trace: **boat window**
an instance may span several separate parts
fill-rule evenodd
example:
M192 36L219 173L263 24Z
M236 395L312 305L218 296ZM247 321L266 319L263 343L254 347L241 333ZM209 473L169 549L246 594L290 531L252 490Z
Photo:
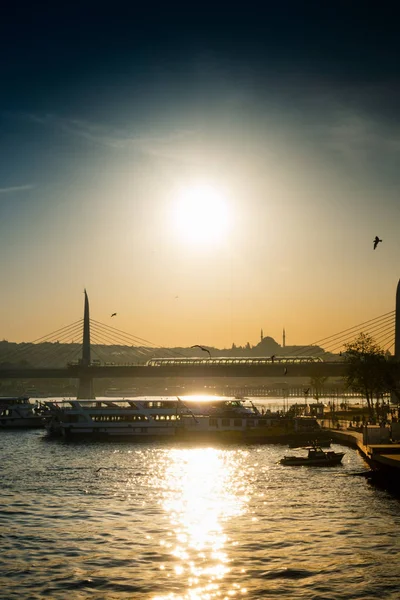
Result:
M223 418L221 423L222 423L223 426L229 426L230 424L230 419L226 418Z
M215 426L213 427L217 426L218 422L217 424L217 419L212 417L210 417L209 420L209 425L211 426Z
M236 419L238 418L234 419L234 426L242 426L242 419Z

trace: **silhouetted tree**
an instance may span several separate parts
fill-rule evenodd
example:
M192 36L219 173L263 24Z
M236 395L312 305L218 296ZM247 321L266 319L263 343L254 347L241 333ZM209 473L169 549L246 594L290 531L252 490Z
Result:
M384 350L377 344L369 334L362 333L352 342L346 345L345 360L347 367L346 382L347 386L356 392L361 394L366 398L368 410L371 420L375 418L374 403L374 398L376 398L377 406L384 393L388 391L388 362L385 356Z

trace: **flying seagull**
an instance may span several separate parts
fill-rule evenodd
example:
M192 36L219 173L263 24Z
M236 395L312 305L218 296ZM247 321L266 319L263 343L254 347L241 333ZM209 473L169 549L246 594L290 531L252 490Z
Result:
M377 236L375 236L373 248L375 250L377 246L381 241L382 243L382 239L378 239L380 238Z
M210 351L206 348L202 346L198 345L195 345L190 348L198 348L202 350L203 351L208 353L210 358L211 358L211 354Z
M115 313L117 312L113 313L112 312L111 317L117 316L117 313Z

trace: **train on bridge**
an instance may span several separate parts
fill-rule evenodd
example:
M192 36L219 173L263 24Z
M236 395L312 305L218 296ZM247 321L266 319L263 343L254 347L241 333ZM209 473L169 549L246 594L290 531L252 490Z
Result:
M241 365L248 366L259 366L275 364L291 364L324 362L321 357L311 356L273 356L269 357L219 357L199 358L195 357L153 358L146 362L146 366L153 367L180 366L186 365L191 366L201 365L202 366L237 366Z

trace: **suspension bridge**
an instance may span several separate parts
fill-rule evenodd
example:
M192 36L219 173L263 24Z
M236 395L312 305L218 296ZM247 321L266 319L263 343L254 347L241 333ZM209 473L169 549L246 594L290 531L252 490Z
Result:
M29 343L15 344L8 353L0 355L0 379L79 379L78 398L93 398L93 380L97 378L192 378L206 379L224 377L268 378L273 377L342 377L345 373L346 365L342 355L346 348L362 332L371 336L382 349L396 356L400 349L400 318L396 319L397 308L400 316L400 281L396 296L396 309L305 346L297 346L287 355L266 357L232 356L209 356L204 358L203 348L178 350L163 347L90 318L88 297L85 290L84 318Z

